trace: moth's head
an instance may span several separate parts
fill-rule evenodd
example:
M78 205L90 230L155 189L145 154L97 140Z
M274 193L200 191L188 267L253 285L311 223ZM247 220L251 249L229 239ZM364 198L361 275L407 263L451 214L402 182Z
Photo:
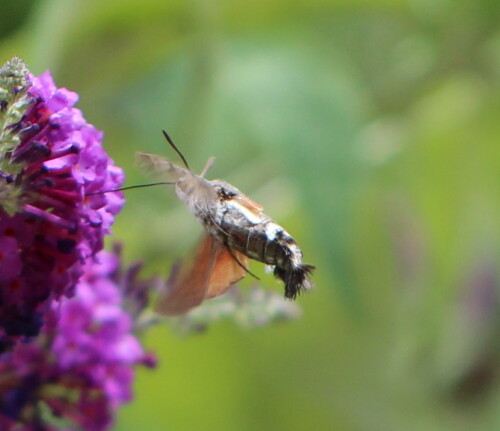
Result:
M210 182L214 188L218 196L222 200L228 200L232 199L237 196L242 194L237 188L226 182L221 180L212 180Z

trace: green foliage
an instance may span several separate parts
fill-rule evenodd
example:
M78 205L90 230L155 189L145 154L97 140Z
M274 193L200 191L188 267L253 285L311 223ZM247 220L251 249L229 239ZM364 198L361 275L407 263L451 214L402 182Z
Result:
M305 252L305 262L317 265L316 292L298 299L304 311L302 320L249 332L221 323L202 336L182 340L160 327L147 335L147 343L160 354L160 369L140 373L136 400L123 411L116 430L282 430L395 431L490 430L499 428L499 278L500 108L500 34L498 30L499 6L493 0L437 1L239 1L39 0L0 45L3 60L19 54L36 74L50 67L58 84L81 93L80 107L89 120L106 132L105 144L118 164L125 167L130 185L146 181L133 164L133 154L140 149L175 157L162 140L161 129L167 129L196 171L211 154L218 157L212 174L235 184L258 202L295 236ZM174 259L187 253L202 231L169 189L129 191L126 207L115 226L115 237L124 241L127 259L145 259L151 271L166 274ZM17 20L18 9L4 4L2 15ZM280 289L270 275L262 275L262 284L270 289Z

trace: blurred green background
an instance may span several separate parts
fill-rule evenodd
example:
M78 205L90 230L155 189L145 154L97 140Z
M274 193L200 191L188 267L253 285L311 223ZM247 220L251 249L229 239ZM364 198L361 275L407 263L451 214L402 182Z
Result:
M500 430L499 208L500 178L500 6L497 0L256 0L251 2L238 0L47 0L1 1L0 48L2 63L14 55L21 56L36 75L50 68L58 85L80 93L79 105L87 119L105 132L105 146L116 162L126 170L128 185L148 181L134 165L134 153L142 149L176 159L161 137L161 128L167 129L196 171L201 169L208 156L218 156L211 174L237 185L294 235L304 251L306 262L316 264L316 291L299 299L304 314L300 320L251 331L221 321L200 337L180 338L164 325L148 332L143 341L159 354L159 369L139 372L135 401L121 410L115 430L214 430L221 431L286 430L367 431ZM132 190L113 232L124 243L126 260L145 259L148 273L167 274L172 261L190 251L202 229L168 188ZM270 275L262 275L262 285L280 292L281 287ZM251 268L263 274L260 264Z

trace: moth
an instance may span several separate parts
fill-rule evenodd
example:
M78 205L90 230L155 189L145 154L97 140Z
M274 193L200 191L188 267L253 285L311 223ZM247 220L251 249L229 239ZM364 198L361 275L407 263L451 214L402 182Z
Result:
M248 273L253 275L249 270L249 258L274 267L274 275L284 282L285 298L295 299L298 294L312 288L310 274L315 267L302 262L302 253L295 240L286 230L263 213L263 207L254 202L234 186L222 180L207 180L205 176L216 158L210 157L199 176L191 171L188 164L167 133L163 131L164 136L183 161L185 168L157 155L148 153L137 153L137 160L144 170L156 172L174 185L178 198L186 204L192 214L203 224L205 232L191 259L174 266L164 289L160 294L156 308L159 313L166 315L177 315L185 313L205 300L221 295L233 284L239 281Z

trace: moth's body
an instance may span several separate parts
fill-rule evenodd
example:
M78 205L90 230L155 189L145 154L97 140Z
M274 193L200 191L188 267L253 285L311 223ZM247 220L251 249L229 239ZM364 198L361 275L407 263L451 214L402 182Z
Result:
M312 285L307 275L315 268L302 262L302 253L297 244L288 232L262 212L263 208L254 202L233 186L221 180L206 180L203 176L214 161L210 158L202 174L197 175L164 159L151 154L141 153L139 157L142 164L158 172L163 173L175 181L176 194L188 207L194 216L202 222L208 235L202 243L194 259L207 264L192 264L181 276L178 271L174 271L164 296L159 303L159 310L165 314L179 314L200 303L203 299L216 296L224 292L232 284L244 277L247 271L247 262L249 258L274 266L274 275L285 282L285 297L292 299L302 290L310 289ZM201 283L203 280L193 280L192 271L206 271L206 292L201 296L193 283ZM182 300L182 290L188 291L188 300ZM207 263L206 253L214 254Z

